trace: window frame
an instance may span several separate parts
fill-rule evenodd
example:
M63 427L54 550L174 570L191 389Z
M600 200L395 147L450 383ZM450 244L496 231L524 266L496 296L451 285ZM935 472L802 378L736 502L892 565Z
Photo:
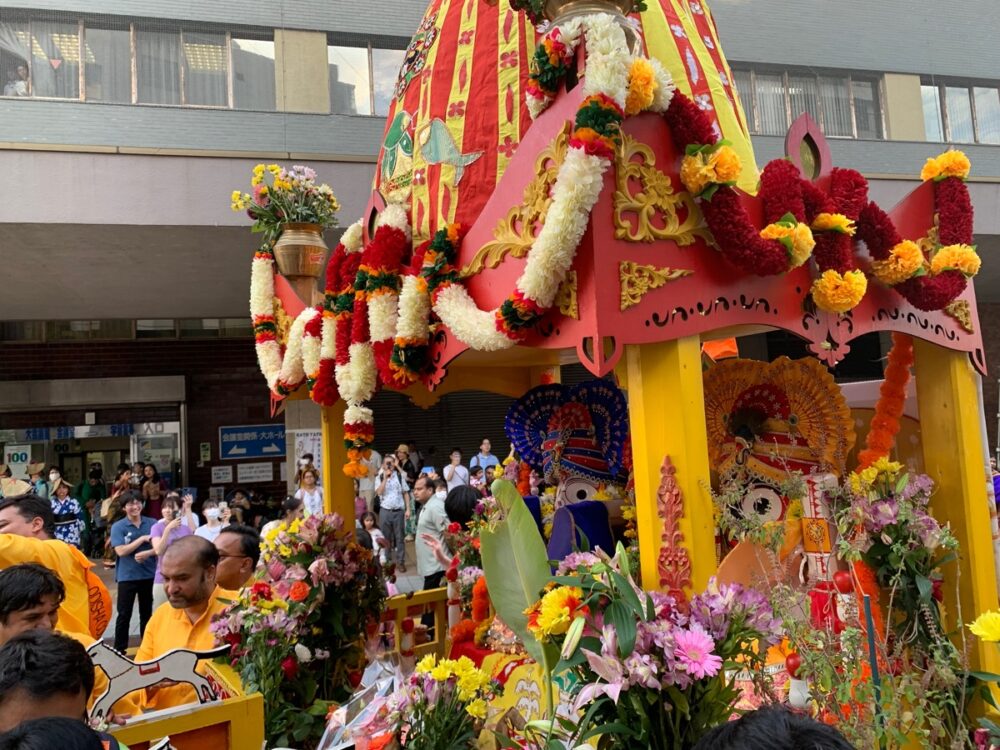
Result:
M876 140L885 140L885 117L883 75L874 72L808 69L780 69L772 66L734 63L730 66L734 73L734 86L736 71L750 74L750 114L748 118L748 128L751 135L770 136L761 132L757 79L758 72L768 75L781 75L783 89L786 123L786 130L791 127L793 120L789 80L790 76L801 77L811 77L815 80L817 91L816 101L819 127L825 132L825 113L823 105L819 78L842 78L846 79L852 136L825 135L828 139L845 140L873 140L859 138L854 89L855 79L873 84L873 91L877 98L877 123L880 135Z
M981 138L975 93L976 88L996 89L1000 97L1000 81L994 80L968 80L943 79L936 77L921 78L921 85L937 89L938 103L941 114L943 137L943 144L951 144L995 146L1000 144L984 142ZM973 141L958 141L953 139L952 135L950 118L948 113L946 89L955 88L965 89L969 101L973 131Z

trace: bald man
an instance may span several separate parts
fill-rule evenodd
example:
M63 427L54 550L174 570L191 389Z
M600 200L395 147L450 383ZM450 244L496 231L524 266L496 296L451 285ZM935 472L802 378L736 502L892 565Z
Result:
M237 598L235 593L218 587L216 580L220 554L214 545L201 537L191 535L178 539L167 549L161 559L161 569L167 601L153 613L135 657L137 662L153 660L173 649L181 648L206 652L215 646L215 640L209 628L212 619ZM151 711L194 702L198 700L193 688L185 684L149 688L140 702L144 711Z

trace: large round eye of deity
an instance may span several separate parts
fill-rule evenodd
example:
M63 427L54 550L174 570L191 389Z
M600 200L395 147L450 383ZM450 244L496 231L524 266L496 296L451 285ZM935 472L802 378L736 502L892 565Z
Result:
M592 482L585 479L573 478L565 482L561 489L567 503L575 503L592 500L597 492L597 486Z
M756 517L765 522L779 521L784 513L784 504L781 496L775 489L765 486L758 486L749 490L734 510L737 515L746 518Z

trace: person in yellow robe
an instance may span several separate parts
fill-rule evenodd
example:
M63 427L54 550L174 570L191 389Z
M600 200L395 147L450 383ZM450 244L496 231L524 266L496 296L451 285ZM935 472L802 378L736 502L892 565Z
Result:
M7 496L0 500L0 570L24 562L38 563L56 573L65 587L66 595L58 611L58 629L67 633L88 633L94 638L101 638L110 620L111 608L110 596L105 586L91 570L93 565L79 550L54 538L55 520L49 503L32 494Z

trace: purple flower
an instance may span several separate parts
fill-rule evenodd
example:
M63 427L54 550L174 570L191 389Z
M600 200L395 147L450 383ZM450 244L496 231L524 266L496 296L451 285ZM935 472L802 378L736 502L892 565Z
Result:
M660 689L660 681L657 675L657 666L650 654L641 654L633 652L625 661L624 665L629 683L632 687L642 687L656 689Z
M588 552L574 552L566 556L560 563L557 569L557 575L570 575L576 572L579 567L590 568L602 561L596 554Z

